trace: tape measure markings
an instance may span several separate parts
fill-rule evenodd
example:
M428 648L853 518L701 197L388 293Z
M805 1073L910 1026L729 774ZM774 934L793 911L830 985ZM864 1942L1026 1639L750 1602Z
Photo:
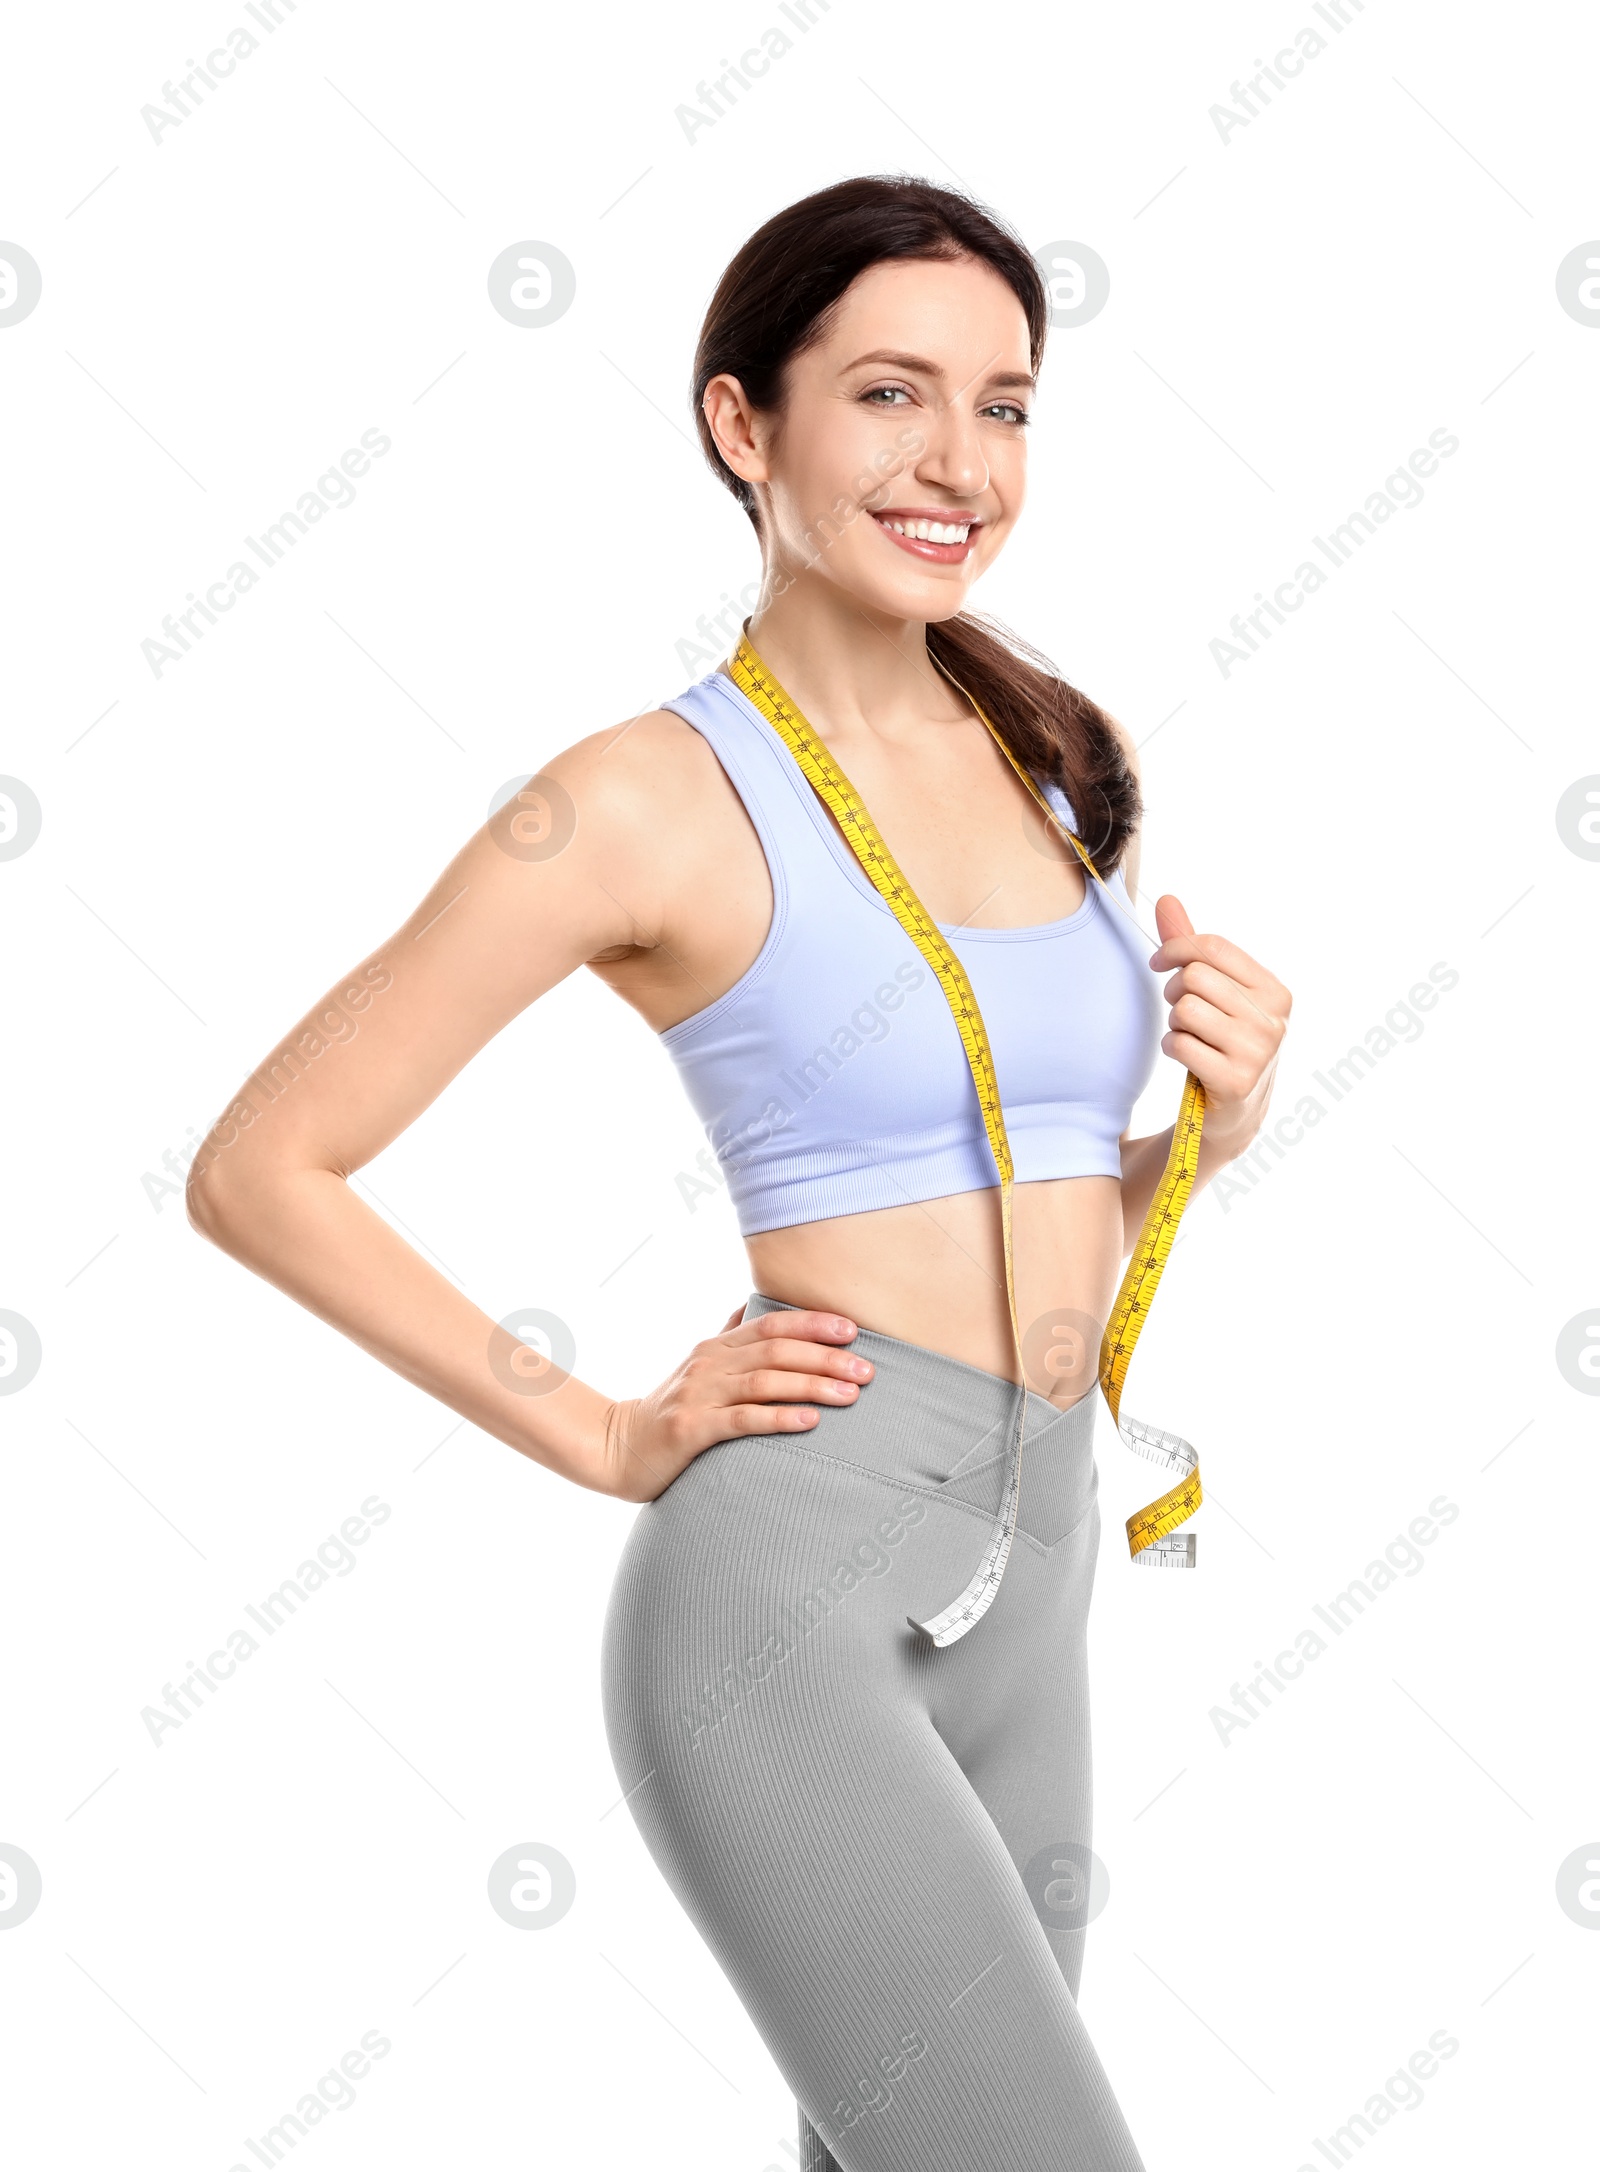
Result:
M938 1647L954 1642L981 1619L999 1588L1015 1535L1020 1499L1020 1466L1028 1391L1016 1301L1013 1250L1014 1169L989 1039L964 966L904 875L849 780L744 636L728 666L733 682L776 733L836 820L867 876L934 971L948 1002L966 1053L999 1180L1007 1301L1020 1390L1017 1428L1011 1440L1006 1496L985 1552L968 1584L951 1604L927 1621L908 1620ZM1193 1567L1194 1535L1173 1536L1203 1501L1196 1450L1182 1437L1120 1414L1123 1383L1195 1181L1205 1106L1205 1088L1191 1070L1186 1083L1169 1153L1101 1339L1098 1379L1124 1446L1180 1475L1176 1486L1126 1519L1130 1556L1148 1567ZM1118 903L1081 842L1062 820L973 696L947 672L1054 827L1067 838L1091 876Z

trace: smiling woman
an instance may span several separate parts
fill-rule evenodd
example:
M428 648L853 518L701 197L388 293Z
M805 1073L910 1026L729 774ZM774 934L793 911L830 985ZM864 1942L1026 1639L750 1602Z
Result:
M577 742L544 766L541 786L570 818L532 837L515 801L469 841L390 943L339 983L384 986L360 1033L195 1164L189 1210L215 1240L477 1425L573 1481L640 1505L612 1589L602 1649L606 1727L625 1801L658 1865L737 1990L798 2101L805 2172L1135 2172L1142 2160L1076 2007L1092 1876L1086 1625L1100 1532L1090 1393L1122 1257L1179 1158L1201 1185L1253 1140L1265 1114L1290 996L1268 970L1161 897L1153 956L1136 916L1139 784L1129 735L1032 652L966 607L1019 520L1047 307L1035 262L1018 238L967 197L911 179L842 182L777 214L740 249L710 301L694 364L693 409L708 461L752 521L762 560L755 605L730 658L660 709ZM613 1399L513 1340L351 1192L347 1184L518 1011L584 964L637 1010L673 1059L725 1171L755 1288L651 1393ZM1129 1116L1162 1050L1191 1072L1205 1122L1134 1139Z
M1116 866L1139 818L1131 745L1115 724L1025 645L961 611L970 588L1003 547L1024 506L1028 431L1047 325L1047 302L1034 261L1022 245L963 197L922 184L866 181L843 184L781 212L734 259L713 297L698 346L693 385L697 425L707 458L761 534L772 604L806 578L810 595L862 581L887 610L925 605L923 653L980 700L1025 766L1063 786L1090 850ZM786 416L793 441L781 444L787 486L763 530L751 457L764 433L778 453ZM964 490L954 477L928 489L945 456L930 433L948 434L970 417L971 440L956 451L981 490ZM893 580L877 546L881 538L924 567L947 569L933 581ZM827 217L827 246L815 247L817 221ZM957 699L953 710L970 727L971 704Z

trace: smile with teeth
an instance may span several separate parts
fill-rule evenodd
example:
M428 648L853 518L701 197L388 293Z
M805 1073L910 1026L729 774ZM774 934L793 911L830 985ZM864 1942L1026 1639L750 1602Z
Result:
M918 540L940 544L961 544L966 542L972 523L970 519L942 523L927 519L905 519L886 514L879 517L882 523L897 534Z
M895 548L930 565L953 567L969 565L983 524L979 517L949 509L926 507L889 508L873 512L873 519Z

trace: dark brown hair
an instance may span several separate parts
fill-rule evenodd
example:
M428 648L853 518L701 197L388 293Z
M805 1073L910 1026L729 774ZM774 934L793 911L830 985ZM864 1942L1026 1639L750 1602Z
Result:
M912 177L866 176L838 183L789 206L756 230L728 264L708 307L696 351L692 394L696 424L707 461L759 528L755 492L723 462L703 411L705 388L720 373L734 376L757 411L774 412L782 407L787 364L826 333L843 294L859 274L883 260L972 258L999 273L1016 295L1027 318L1032 366L1039 367L1048 319L1047 296L1034 260L1019 238L984 208L963 194ZM1119 738L1103 710L1061 677L1043 656L987 616L965 612L926 627L929 655L981 705L1024 767L1063 786L1077 819L1080 837L1102 872L1115 867L1142 812L1138 788Z

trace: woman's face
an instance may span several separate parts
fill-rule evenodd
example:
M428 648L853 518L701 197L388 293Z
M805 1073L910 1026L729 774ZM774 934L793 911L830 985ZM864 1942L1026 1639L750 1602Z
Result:
M849 286L824 337L790 362L781 412L752 413L735 379L718 377L706 391L707 412L728 462L756 488L767 571L777 594L802 573L835 584L865 609L896 619L936 623L962 610L974 581L996 555L1021 511L1025 488L1027 418L1034 391L1026 316L1010 286L988 266L965 257L954 261L889 261L871 267Z

